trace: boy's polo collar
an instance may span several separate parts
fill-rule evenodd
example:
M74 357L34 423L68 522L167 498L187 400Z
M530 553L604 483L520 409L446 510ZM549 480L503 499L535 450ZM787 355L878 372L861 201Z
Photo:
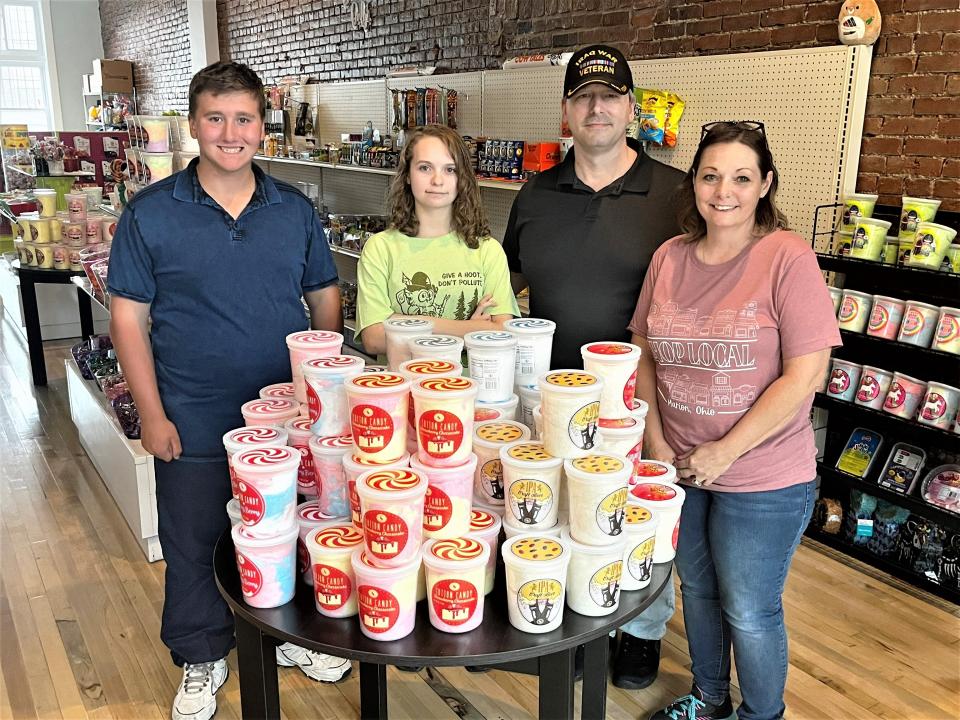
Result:
M193 158L183 172L178 174L173 193L173 198L180 201L198 204L208 204L213 202L200 184L196 170L199 158ZM283 202L280 193L272 179L256 164L251 165L255 178L255 191L250 205L257 206L277 204Z

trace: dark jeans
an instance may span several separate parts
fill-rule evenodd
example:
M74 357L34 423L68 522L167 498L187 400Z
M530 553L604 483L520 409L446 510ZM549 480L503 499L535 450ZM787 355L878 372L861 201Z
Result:
M213 569L214 546L220 535L231 525L225 507L232 496L226 461L201 463L178 461L167 463L155 458L155 465L159 537L166 565L164 602L160 638L170 650L175 664L210 662L225 657L234 645L234 622L232 614L216 587Z
M785 709L783 698L788 662L787 641L781 597L792 557L811 516L816 494L815 483L809 482L770 492L716 492L687 486L680 527L676 565L681 581L685 627L691 657L694 682L708 700L719 704L729 691L732 643L743 702L738 709L739 720L773 720L781 717Z

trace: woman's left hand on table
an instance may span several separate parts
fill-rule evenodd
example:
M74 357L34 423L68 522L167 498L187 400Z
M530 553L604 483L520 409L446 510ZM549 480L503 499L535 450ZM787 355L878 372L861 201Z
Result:
M726 472L737 457L725 447L722 442L712 441L704 443L677 457L675 466L679 478L690 482L699 487L705 487L710 485L725 472Z

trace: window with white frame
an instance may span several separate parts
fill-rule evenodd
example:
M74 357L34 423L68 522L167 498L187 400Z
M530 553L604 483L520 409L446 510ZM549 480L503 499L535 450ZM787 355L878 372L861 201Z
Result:
M31 130L53 130L53 119L40 0L0 0L0 124L27 124Z

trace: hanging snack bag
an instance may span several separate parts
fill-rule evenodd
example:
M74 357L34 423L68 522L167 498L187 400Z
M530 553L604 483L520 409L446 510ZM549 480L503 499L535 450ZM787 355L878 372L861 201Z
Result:
M667 95L664 91L636 89L635 94L639 104L639 140L652 142L660 145L664 145L664 130L666 126L668 103Z
M452 129L457 129L457 116L458 94L456 90L446 89L446 95L447 117L446 122L447 126Z
M667 94L667 113L664 134L664 144L669 147L675 147L677 143L677 139L679 130L679 123L685 107L684 101L673 92Z

